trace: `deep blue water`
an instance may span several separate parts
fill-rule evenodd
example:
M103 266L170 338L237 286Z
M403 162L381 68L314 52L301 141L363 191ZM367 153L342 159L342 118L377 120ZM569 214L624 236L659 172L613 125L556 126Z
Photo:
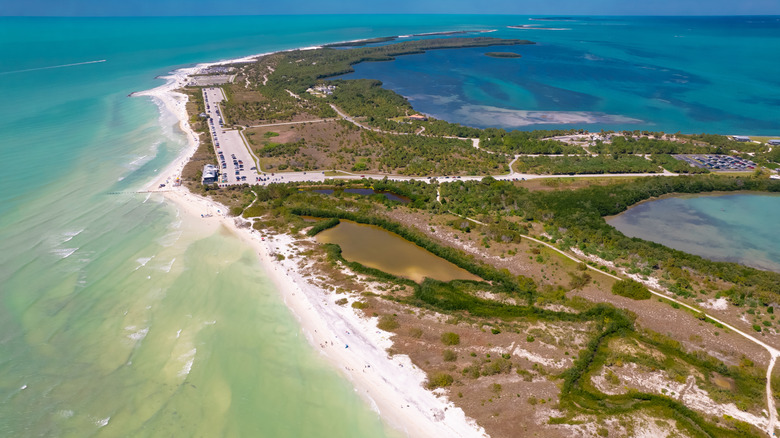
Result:
M487 36L533 40L538 44L512 47L430 51L424 54L400 57L393 62L363 63L356 66L356 72L344 78L374 78L408 98L416 109L439 118L471 126L531 129L565 128L651 130L668 132L777 135L780 98L780 56L780 17L736 17L680 18L675 17L621 18L581 17L564 21L533 21L523 17L485 18L485 26L498 30ZM484 56L489 51L510 51L521 54L522 58L500 59ZM508 29L505 25L533 25L561 30Z

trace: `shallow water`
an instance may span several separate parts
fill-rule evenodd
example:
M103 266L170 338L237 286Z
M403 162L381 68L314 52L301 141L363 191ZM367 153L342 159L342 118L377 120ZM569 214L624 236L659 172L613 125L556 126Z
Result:
M607 219L608 223L627 235L653 241L675 249L698 255L712 260L735 262L762 269L780 272L780 235L777 231L780 221L780 195L766 194L741 193L737 194L696 196L692 195L672 197L641 203L618 215Z
M358 262L366 266L419 282L426 277L442 281L449 281L457 279L472 280L479 280L479 278L459 267L394 234L379 227L342 220L340 224L317 234L317 240L322 243L329 243L338 244L342 250L342 255L346 260Z
M780 129L774 115L780 98L780 84L775 77L780 68L780 58L766 54L780 52L780 17L578 17L564 21L532 21L525 17L484 17L497 31L484 36L527 39L538 43L531 45L429 51L423 54L402 56L391 62L362 63L355 66L356 72L342 77L380 79L384 85L408 98L416 110L445 120L470 126L521 129L649 130L666 132L777 135ZM539 25L562 30L522 30L505 28L507 24ZM485 53L499 50L522 54L521 58L490 58Z

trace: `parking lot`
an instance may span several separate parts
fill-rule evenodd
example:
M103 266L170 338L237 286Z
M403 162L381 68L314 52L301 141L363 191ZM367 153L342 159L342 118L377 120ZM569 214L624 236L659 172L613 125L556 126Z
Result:
M321 181L325 179L324 172L299 172L277 173L264 173L255 168L256 164L239 130L225 128L220 106L225 97L221 88L203 88L204 101L208 118L209 130L217 157L220 174L218 185L223 186L237 184L248 184L252 185L276 182L312 181Z
M756 164L752 161L727 155L704 155L690 154L688 155L674 155L674 158L687 162L697 167L704 168L714 171L751 171L756 168Z
M219 184L224 185L247 183L255 184L262 175L256 172L255 163L238 130L225 129L220 107L220 103L225 99L221 88L205 88L203 92L210 133L218 160L218 166L220 171Z

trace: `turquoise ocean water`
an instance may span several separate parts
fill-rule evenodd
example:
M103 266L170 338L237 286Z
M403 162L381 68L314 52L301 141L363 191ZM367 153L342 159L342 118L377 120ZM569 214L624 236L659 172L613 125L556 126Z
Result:
M127 94L160 85L155 77L182 66L264 52L360 38L463 29L503 29L491 35L529 38L540 42L538 47L522 47L524 67L515 71L533 79L521 86L501 68L480 77L478 66L431 66L432 83L447 88L428 93L445 99L416 97L397 84L422 109L468 123L463 106L480 105L508 110L581 111L648 120L659 126L673 120L684 131L773 131L771 111L780 100L777 81L768 73L778 62L765 51L777 47L776 23L734 26L731 22L707 24L711 39L724 44L723 33L730 35L726 53L719 44L709 56L694 48L709 41L706 32L698 33L687 54L663 41L653 45L653 31L683 34L697 22L672 19L659 21L663 26L636 25L633 20L593 20L570 31L510 31L502 26L529 23L528 17L462 16L288 16L272 17L64 19L42 18L0 18L0 95L4 106L0 124L0 147L5 164L0 184L0 436L319 436L360 437L393 435L334 369L326 365L309 345L249 249L228 234L199 235L196 226L157 196L107 194L135 190L164 168L185 146L171 116L162 113L149 98L128 98ZM649 75L643 89L636 84L628 65L655 57L642 66L674 64L688 82L663 86L657 111L647 112L648 92L657 76ZM603 79L589 79L572 67L599 61L575 56L587 52L601 59L603 72L619 90L607 94ZM476 53L446 51L457 60ZM462 80L447 82L442 74L449 71ZM367 66L399 68L401 61ZM636 27L636 45L624 32ZM56 66L101 60L105 62L63 67ZM707 115L716 106L728 113ZM622 29L618 39L612 29Z
M624 129L692 133L779 135L777 107L780 103L780 83L777 79L780 61L780 17L738 17L660 18L578 17L552 21L530 20L525 17L485 17L485 27L497 30L487 36L527 39L538 44L525 46L437 51L402 57L393 62L360 64L346 78L372 78L382 80L386 86L409 98L418 110L439 118L472 126L520 129L584 128L592 131ZM521 54L522 58L500 59L484 56L489 51L509 51ZM536 30L506 28L507 24L543 27Z

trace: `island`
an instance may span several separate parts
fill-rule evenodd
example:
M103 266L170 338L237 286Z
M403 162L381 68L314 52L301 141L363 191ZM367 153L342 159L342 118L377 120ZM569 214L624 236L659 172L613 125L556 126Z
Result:
M177 110L193 148L163 176L178 185L165 194L191 211L209 211L202 221L218 223L252 242L309 337L377 406L390 423L421 436L493 436L541 435L628 436L633 434L736 437L761 436L776 427L775 397L780 385L774 370L778 325L773 314L780 288L780 274L726 262L717 262L623 235L603 220L639 202L668 194L747 191L780 193L780 182L769 178L768 171L780 162L780 153L763 143L741 142L722 136L636 131L590 133L584 130L513 131L472 128L418 114L408 100L374 80L338 78L360 62L392 61L395 57L435 50L523 45L531 41L474 37L413 40L379 46L296 50L222 63L235 69L234 77L221 84L193 85L190 78L209 65L181 71L155 94ZM733 169L707 167L715 156L732 156Z
M484 54L489 57L500 58L520 58L523 56L522 55L512 52L488 52Z

